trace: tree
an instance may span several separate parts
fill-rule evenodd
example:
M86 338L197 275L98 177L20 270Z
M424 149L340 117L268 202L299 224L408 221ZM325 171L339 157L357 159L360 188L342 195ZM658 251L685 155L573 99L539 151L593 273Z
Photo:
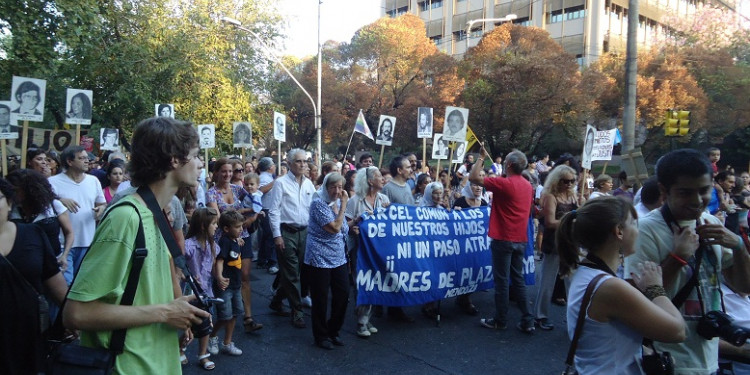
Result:
M470 111L470 123L479 138L486 140L488 148L494 153L507 152L514 148L532 151L542 136L548 133L555 124L573 125L578 120L570 120L583 116L573 99L584 93L578 87L581 82L581 75L574 57L564 52L560 46L550 38L548 33L542 29L514 25L506 23L483 36L478 45L468 51L461 73L467 84L461 96L463 103Z

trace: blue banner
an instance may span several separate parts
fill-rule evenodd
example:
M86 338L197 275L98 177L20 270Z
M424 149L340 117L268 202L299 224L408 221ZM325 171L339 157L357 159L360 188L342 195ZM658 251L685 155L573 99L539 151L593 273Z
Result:
M463 294L493 288L493 279L490 240L487 235L489 222L489 207L482 207L450 211L440 208L409 206L392 204L384 210L364 218L360 225L360 245L357 266L356 284L358 289L357 304L373 304L391 306L404 306L417 305ZM533 254L531 260L533 270Z

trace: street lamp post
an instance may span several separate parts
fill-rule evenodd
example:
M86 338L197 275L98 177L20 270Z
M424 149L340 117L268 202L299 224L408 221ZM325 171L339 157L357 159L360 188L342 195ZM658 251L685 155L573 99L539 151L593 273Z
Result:
M317 164L320 169L322 155L320 154L321 146L320 115L319 108L310 94L301 84L281 61L270 49L260 37L257 33L243 26L241 22L235 19L224 16L220 20L224 23L231 25L238 29L246 32L252 36L259 43L262 48L290 77L309 99L313 108L315 115L315 126L317 133L317 145L318 157Z
M519 17L515 14L511 13L501 18L487 18L477 19L471 20L467 22L466 35L466 48L464 57L468 51L469 45L469 38L471 29L473 24L481 22L504 22L513 21Z

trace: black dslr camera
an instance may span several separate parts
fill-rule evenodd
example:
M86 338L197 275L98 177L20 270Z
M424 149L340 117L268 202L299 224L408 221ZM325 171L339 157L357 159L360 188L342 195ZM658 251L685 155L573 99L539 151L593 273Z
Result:
M200 287L195 281L192 275L187 275L185 280L193 291L196 297L194 300L190 301L190 304L203 310L210 313L210 307L215 303L223 303L225 300L218 298L210 298ZM209 317L204 318L200 323L192 325L191 329L195 338L200 338L204 337L210 333L212 328L211 319L210 314Z
M722 311L708 311L699 321L697 327L697 333L702 337L708 340L718 337L738 347L743 345L750 335L750 331L742 327L732 324L732 318Z

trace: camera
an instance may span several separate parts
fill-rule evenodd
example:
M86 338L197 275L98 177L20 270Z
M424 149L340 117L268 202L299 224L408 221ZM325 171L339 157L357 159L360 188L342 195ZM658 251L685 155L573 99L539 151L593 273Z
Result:
M743 345L750 335L750 331L742 327L732 324L733 319L725 313L721 311L708 311L699 321L697 327L697 333L702 337L708 340L718 337L738 347Z
M194 300L190 301L190 304L203 310L210 313L210 307L215 303L224 303L223 299L209 297L195 281L192 275L187 275L185 280L192 290L196 297ZM212 328L211 319L210 314L209 317L204 318L200 323L193 324L191 328L195 338L200 338L204 337L210 333Z

